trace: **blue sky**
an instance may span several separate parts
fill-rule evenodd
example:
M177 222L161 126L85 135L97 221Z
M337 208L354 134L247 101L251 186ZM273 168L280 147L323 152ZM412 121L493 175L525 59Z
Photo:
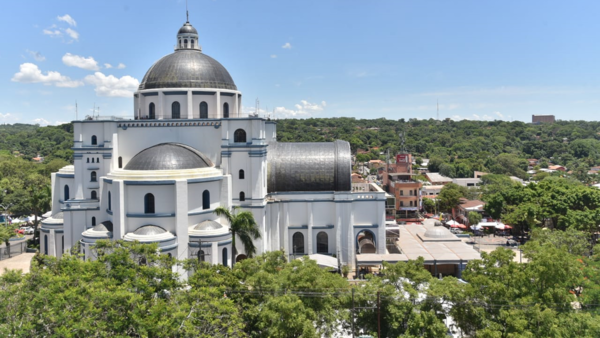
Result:
M255 99L259 97L261 110L275 111L275 118L291 117L422 118L436 118L436 101L440 107L440 118L521 120L530 121L532 114L553 114L564 120L596 120L600 110L600 45L598 41L600 1L468 1L464 0L416 1L260 1L231 1L189 0L190 21L198 30L203 51L221 62L229 71L243 95L244 112L254 112ZM81 117L92 112L93 105L100 106L100 115L133 116L132 93L150 66L161 57L172 52L177 30L185 21L185 0L148 1L32 1L22 0L4 3L0 19L3 46L0 50L0 123L29 123L54 124L75 119L75 101Z

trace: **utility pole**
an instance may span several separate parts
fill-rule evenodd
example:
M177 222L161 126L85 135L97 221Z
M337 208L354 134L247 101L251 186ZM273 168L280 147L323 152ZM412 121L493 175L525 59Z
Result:
M377 301L378 319L378 338L382 337L381 336L381 311L380 296L380 292L378 289L377 296Z
M353 287L352 290L352 310L351 308L352 316L352 337L354 338L355 336L355 323L354 325L355 320L355 316L354 309L355 305L354 300L354 293L355 291Z

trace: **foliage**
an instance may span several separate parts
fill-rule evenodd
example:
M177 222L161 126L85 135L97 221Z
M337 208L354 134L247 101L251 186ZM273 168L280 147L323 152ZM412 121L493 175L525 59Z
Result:
M472 211L468 213L468 218L469 224L473 225L477 224L482 220L482 216L480 213L475 211Z
M253 240L261 238L261 235L257 224L252 213L248 211L239 211L239 207L235 206L230 210L223 207L219 207L215 209L214 213L219 216L224 217L228 222L230 226L230 231L232 234L232 249L233 253L232 260L232 267L237 256L236 243L236 235L240 239L248 257L252 257L256 252L256 248Z
M466 197L468 194L468 188L458 185L454 183L449 183L442 188L440 193L438 197L441 211L450 211L454 208L460 204L460 199Z

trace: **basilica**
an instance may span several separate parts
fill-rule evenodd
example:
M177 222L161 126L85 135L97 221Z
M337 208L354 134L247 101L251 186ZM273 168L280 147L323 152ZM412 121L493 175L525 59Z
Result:
M196 29L187 21L177 32L174 52L163 57L150 67L133 96L133 115L130 119L97 117L74 121L74 163L52 174L52 207L41 227L41 253L58 257L78 244L86 258L93 259L91 247L97 240L104 239L157 243L162 253L181 259L196 257L201 250L206 260L214 264L231 265L232 261L247 258L242 245L236 240L237 257L232 257L232 237L227 220L214 214L215 208L236 206L253 213L262 237L254 242L258 253L282 249L291 257L314 254L334 256L344 265L354 266L359 252L386 254L385 227L385 192L376 188L352 193L350 145L345 141L317 143L277 143L276 121L254 116L242 116L242 95L226 68L203 52Z

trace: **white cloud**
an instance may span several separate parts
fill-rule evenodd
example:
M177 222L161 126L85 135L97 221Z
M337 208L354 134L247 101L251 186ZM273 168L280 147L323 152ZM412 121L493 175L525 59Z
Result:
M292 47L292 45L288 42L287 42L281 47L284 49L291 49Z
M480 116L476 114L473 114L473 116L475 119L476 120L480 120Z
M269 56L272 58L277 58L277 55L273 54Z
M46 59L40 52L27 50L25 51L30 54L35 60L40 62L45 60Z
M82 81L71 80L69 77L62 75L58 72L52 71L48 71L46 75L43 74L36 64L29 63L20 64L20 71L14 75L11 81L25 83L42 83L46 85L54 85L58 87L67 87L72 88L84 85Z
M46 126L50 124L50 122L45 119L41 118L38 118L33 120L34 124L38 124L42 126Z
M44 29L43 32L44 35L48 35L52 37L57 37L62 36L62 32L59 30Z
M63 21L70 25L71 26L77 26L77 24L75 20L68 14L63 15L65 16L59 16L56 18L60 21Z
M139 81L131 76L125 76L118 78L112 75L107 76L100 72L97 72L93 75L89 75L84 78L85 82L96 86L95 91L98 96L113 97L125 97L130 98L139 85Z
M9 113L4 113L6 114L0 113L0 122L5 123L18 121L18 118L15 116Z
M70 28L68 28L64 31L74 40L78 40L79 37L79 33L72 29Z
M274 113L274 117L281 118L301 118L314 116L314 115L323 111L326 106L326 101L322 101L321 103L311 103L305 100L301 100L299 104L294 105L294 109L288 109L284 107L276 107Z
M113 67L111 64L107 63L105 63L104 66L106 69L114 68Z
M62 58L63 63L68 66L72 67L76 67L88 70L99 70L99 67L97 61L95 61L93 57L85 57L74 55L70 53L66 53Z
M494 112L494 115L495 113L498 117L503 118L504 118L503 114L502 114L499 112Z
M122 69L126 68L126 65L122 63L119 63L117 67L118 69Z

